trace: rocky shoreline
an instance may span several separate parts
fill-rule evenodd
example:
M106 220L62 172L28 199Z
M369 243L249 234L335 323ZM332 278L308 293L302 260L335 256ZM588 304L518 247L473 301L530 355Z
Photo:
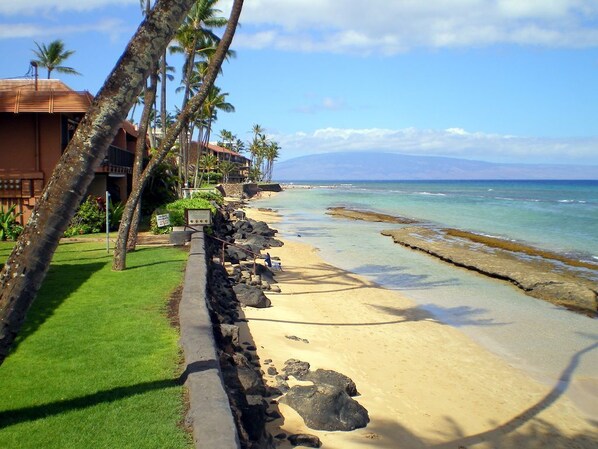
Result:
M208 238L208 255L209 277L207 292L216 341L219 348L219 360L227 393L237 427L242 449L274 449L281 440L288 440L292 446L321 447L321 442L317 436L303 433L270 435L266 427L267 423L280 418L278 403L284 403L295 409L304 419L308 426L313 429L346 431L366 426L369 421L367 410L352 398L358 393L354 382L346 376L331 370L310 370L309 363L293 359L287 360L280 373L270 360L261 361L257 355L257 349L252 341L241 341L240 330L246 320L242 311L243 307L260 308L271 307L271 302L263 292L279 293L280 289L276 284L275 273L261 262L256 263L263 250L283 245L275 237L277 231L271 228L264 222L247 219L242 212L230 207L224 208L214 219L214 238ZM308 381L311 385L289 385L290 381ZM226 242L224 252L221 242Z
M597 265L573 260L527 246L458 230L429 227L419 225L381 231L383 235L392 237L394 242L411 249L422 251L443 261L494 278L509 282L524 291L527 295L565 307L570 310L594 317L598 312L598 284L595 277ZM382 221L378 212L358 211L342 208L334 208L330 215L376 222ZM402 216L397 223L408 224Z

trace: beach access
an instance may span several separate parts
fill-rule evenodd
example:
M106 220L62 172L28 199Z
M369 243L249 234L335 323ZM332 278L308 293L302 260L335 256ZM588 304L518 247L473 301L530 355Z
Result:
M596 343L580 351L563 370L561 381L554 385L541 384L473 341L458 330L440 322L398 292L384 289L364 278L327 264L319 257L317 249L299 241L280 238L285 245L268 250L273 257L282 259L284 271L276 272L274 276L281 293L266 293L273 306L266 308L245 307L242 312L247 322L239 323L243 340L251 343L262 366L265 382L275 386L275 374L291 358L309 362L312 369L331 369L344 374L354 381L360 394L355 399L368 410L370 421L366 427L349 432L329 432L310 429L293 409L275 400L270 406L282 416L267 424L271 435L305 433L317 435L325 448L343 449L372 448L594 448L598 439L595 423L598 412L589 402L583 409L597 412L591 417L581 412L565 394L574 368L586 352L595 348ZM245 210L249 218L266 222L275 227L280 218L275 211L260 210L251 203ZM292 447L289 442L280 440L278 448Z

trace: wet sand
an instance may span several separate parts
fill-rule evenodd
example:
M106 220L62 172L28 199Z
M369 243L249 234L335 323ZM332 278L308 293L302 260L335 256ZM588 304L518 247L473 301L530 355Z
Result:
M322 432L309 429L295 412L283 404L277 406L283 417L270 423L270 433L309 433L317 435L325 448L351 449L356 448L541 448L596 447L598 427L580 412L564 393L569 385L571 374L586 352L597 349L598 343L590 344L575 355L563 369L559 385L543 385L480 346L458 330L437 321L398 292L384 289L365 279L325 263L312 246L284 239L284 247L269 249L270 255L281 258L284 270L275 276L282 293L268 294L273 306L267 309L243 309L248 322L244 327L242 339L254 342L264 370L273 365L280 372L286 359L293 358L309 362L313 368L334 369L352 378L361 394L356 400L368 409L371 421L367 427L350 432ZM275 225L277 213L248 208L248 216ZM267 381L273 384L273 376L265 374ZM285 440L279 447L292 447ZM271 358L272 364L263 363Z

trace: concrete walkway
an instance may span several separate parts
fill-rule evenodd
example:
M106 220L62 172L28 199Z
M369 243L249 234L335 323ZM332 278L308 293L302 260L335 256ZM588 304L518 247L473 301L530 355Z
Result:
M192 426L194 443L196 448L240 449L240 445L236 428L222 380L212 328L212 323L209 315L206 300L207 266L203 231L192 234L190 252L187 264L181 301L179 308L181 343L184 353L186 369L182 376L182 380L189 391L189 411L186 418L187 423Z

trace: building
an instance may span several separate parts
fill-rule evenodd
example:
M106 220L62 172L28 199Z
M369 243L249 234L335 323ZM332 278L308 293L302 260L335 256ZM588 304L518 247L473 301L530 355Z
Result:
M202 147L201 155L210 154L215 156L219 162L225 161L229 161L235 164L236 168L228 175L228 183L238 183L245 182L248 178L251 161L237 152L224 147L210 143ZM200 145L196 142L192 142L189 154L189 163L194 167L197 160L197 152Z
M5 206L17 205L17 212L22 213L21 222L26 221L66 147L93 99L91 93L74 91L62 82L54 79L9 79L0 81L0 203ZM103 196L109 191L114 202L126 200L130 191L137 132L132 124L125 121L121 126L102 164L97 168L95 177L88 190L88 195Z

